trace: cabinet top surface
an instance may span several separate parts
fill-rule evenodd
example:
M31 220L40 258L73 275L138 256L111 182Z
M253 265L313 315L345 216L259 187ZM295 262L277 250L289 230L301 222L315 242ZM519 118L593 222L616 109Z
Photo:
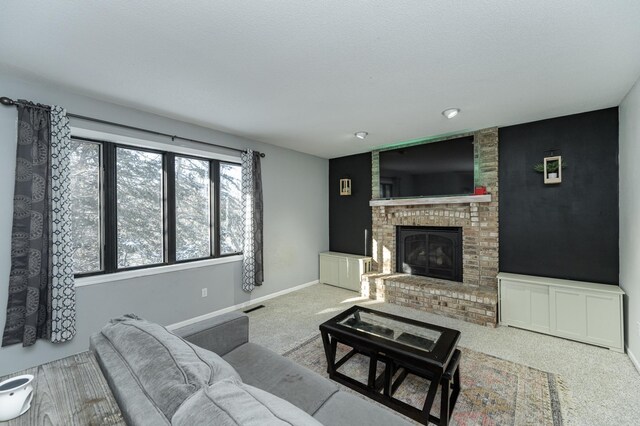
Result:
M500 280L506 280L534 284L559 287L572 288L604 292L611 294L626 294L619 286L599 283L594 283L577 281L533 276L501 272L496 276Z
M345 258L360 259L372 259L370 258L372 257L359 255L344 253L330 251L326 251L328 252L321 252L320 255L327 256L332 256Z

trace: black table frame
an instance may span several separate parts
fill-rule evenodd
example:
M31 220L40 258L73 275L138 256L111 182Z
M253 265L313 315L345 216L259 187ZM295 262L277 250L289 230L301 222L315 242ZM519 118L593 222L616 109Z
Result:
M319 326L327 360L327 371L331 379L355 390L425 425L430 422L442 425L448 424L460 391L459 365L461 354L456 347L460 337L459 331L393 315L358 306L354 306ZM368 312L409 324L426 327L442 333L431 352L426 351L339 324L343 320L357 311ZM395 392L410 373L431 381L423 407L419 409L393 397ZM368 379L366 384L345 375L337 370L357 353L370 357ZM441 387L440 418L430 414L438 388ZM353 348L346 355L336 361L337 342ZM376 376L378 362L382 362L385 367L380 375Z

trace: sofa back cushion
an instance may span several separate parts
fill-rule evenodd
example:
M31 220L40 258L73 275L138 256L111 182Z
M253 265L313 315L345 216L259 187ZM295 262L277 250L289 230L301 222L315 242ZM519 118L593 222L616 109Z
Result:
M217 354L192 345L159 325L143 320L132 315L112 320L102 329L101 334L107 339L114 350L123 361L130 373L139 385L141 390L164 415L167 419L171 418L180 405L190 396L203 387L207 387L217 381L229 378L240 379L235 370Z
M322 426L319 422L305 412L286 401L262 390L240 382L236 379L226 379L198 391L184 402L172 417L171 425L176 426L208 425L225 426Z

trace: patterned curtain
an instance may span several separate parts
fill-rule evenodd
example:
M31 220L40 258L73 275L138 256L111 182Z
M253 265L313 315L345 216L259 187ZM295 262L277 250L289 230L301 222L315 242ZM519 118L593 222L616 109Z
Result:
M50 306L51 320L51 342L58 343L68 341L75 335L75 285L73 271L73 247L71 237L70 159L71 149L70 128L66 112L61 106L51 106L51 254L51 269L50 273L51 281L51 302Z
M69 340L74 335L73 325L63 330L73 316L69 311L69 306L74 305L75 294L70 257L62 254L66 250L61 248L60 241L68 243L68 196L60 198L59 192L67 185L68 190L69 171L67 161L69 145L69 131L65 111L54 106L51 112L44 106L21 101L18 107L17 156L16 164L11 252L11 262L6 319L2 346L21 343L25 346L33 345L38 337L60 341ZM53 200L61 200L66 204L63 209L59 202ZM56 275L56 288L51 287Z
M251 292L255 286L261 286L264 280L263 271L263 202L260 157L260 153L251 150L241 153L242 171L242 199L244 240L243 249L243 267L242 286L244 291Z

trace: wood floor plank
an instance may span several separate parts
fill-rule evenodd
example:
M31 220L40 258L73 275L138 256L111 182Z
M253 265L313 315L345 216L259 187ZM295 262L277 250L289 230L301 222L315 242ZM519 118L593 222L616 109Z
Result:
M21 374L34 374L34 397L30 410L22 416L5 424L9 426L36 425L105 425L110 426L125 425L121 412L101 371L94 356L88 351L4 377L0 381Z

